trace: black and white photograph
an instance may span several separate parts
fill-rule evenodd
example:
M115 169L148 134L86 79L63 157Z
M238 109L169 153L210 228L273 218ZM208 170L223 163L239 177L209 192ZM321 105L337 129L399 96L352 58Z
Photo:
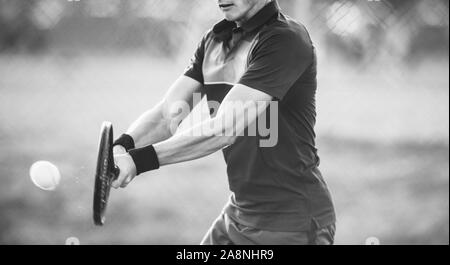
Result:
M172 260L210 263L222 259L244 262L269 261L278 255L269 245L449 245L449 0L0 0L0 245L123 245L198 246L199 253L180 248L170 256ZM205 245L226 246L267 246L257 249L208 252Z

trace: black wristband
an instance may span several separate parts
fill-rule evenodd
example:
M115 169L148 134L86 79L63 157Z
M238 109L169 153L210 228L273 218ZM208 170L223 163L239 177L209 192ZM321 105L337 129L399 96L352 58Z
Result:
M153 146L154 145L150 145L145 147L130 150L129 153L133 160L135 164L137 172L137 176L138 175L145 172L157 169L160 167L158 158L155 150Z
M113 146L119 145L124 147L125 148L127 152L131 149L134 149L135 147L134 141L132 137L130 135L126 134L122 134L113 144Z

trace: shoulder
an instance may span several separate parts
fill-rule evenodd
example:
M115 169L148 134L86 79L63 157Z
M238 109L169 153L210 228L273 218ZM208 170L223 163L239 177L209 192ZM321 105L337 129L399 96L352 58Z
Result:
M268 41L271 43L280 45L284 47L293 47L300 49L304 49L305 51L309 51L313 49L313 44L311 39L309 33L304 25L287 16L281 14L277 17L276 17L267 23L261 30L258 37L259 42L264 42Z

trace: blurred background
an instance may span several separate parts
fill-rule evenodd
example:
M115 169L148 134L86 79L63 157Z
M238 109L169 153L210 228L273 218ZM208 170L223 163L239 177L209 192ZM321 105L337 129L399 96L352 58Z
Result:
M134 119L157 102L171 83L182 73L202 36L221 16L215 0L0 0L0 244L64 244L68 237L77 237L81 244L197 244L221 210L229 194L224 161L220 152L200 160L168 167L138 177L126 190L112 191L105 227L94 227L91 217L92 196L98 136L102 120L112 121L117 135L123 132ZM282 10L308 27L319 53L319 71L317 139L322 171L333 195L338 217L336 244L364 244L368 237L377 237L382 244L449 244L449 2L445 0L385 0L377 1L355 0L279 0ZM36 160L48 160L58 166L62 176L60 186L53 192L40 190L30 181L29 168Z

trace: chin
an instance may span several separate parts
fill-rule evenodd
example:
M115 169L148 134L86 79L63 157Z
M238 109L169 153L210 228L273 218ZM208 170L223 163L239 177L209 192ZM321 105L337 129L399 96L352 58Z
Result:
M240 16L236 14L230 13L224 13L225 17L226 20L231 21L235 21L239 20Z

